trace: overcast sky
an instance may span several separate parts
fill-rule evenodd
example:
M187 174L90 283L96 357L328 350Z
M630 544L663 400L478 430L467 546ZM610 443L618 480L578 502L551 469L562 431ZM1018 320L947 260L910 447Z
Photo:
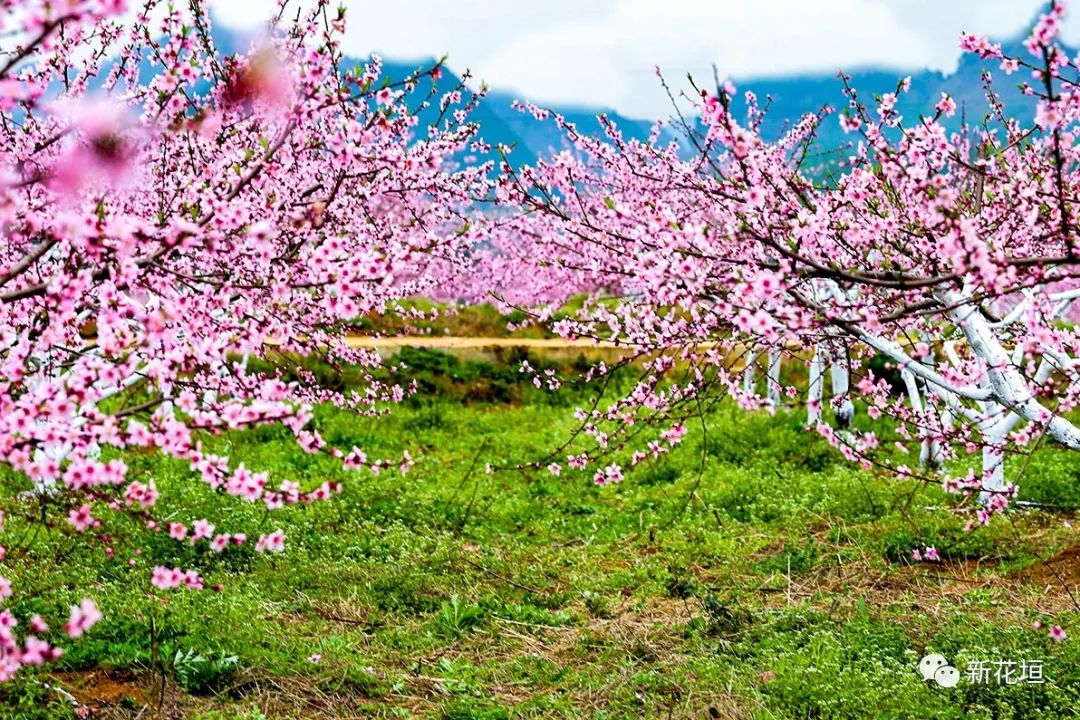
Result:
M633 117L652 118L667 115L669 105L652 72L657 65L676 83L688 72L707 79L715 62L724 77L744 78L833 71L871 65L902 71L929 68L951 73L957 65L959 34L964 30L1007 40L1027 27L1045 3L1031 0L343 0L350 11L345 51L362 57L373 51L400 61L449 54L449 65L456 70L467 68L494 87L543 103L610 107ZM210 0L218 21L234 28L256 27L274 5L273 0ZM1068 21L1065 39L1080 45L1080 9Z

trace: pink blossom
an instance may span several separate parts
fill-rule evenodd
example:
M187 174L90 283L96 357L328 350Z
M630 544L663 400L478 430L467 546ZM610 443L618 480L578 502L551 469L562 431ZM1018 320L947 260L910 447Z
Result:
M151 577L151 584L156 587L166 590L178 587L181 578L178 572L161 566L154 566Z
M601 470L596 472L594 476L594 482L598 485L616 484L623 480L622 468L616 464L612 464Z
M665 440L672 446L679 444L686 434L687 430L684 424L680 423L676 423L670 428L661 433L661 439Z
M36 666L58 659L62 655L62 651L58 648L54 648L47 642L31 635L26 637L24 643L24 647L20 660L23 665Z
M199 540L211 538L214 534L215 526L204 519L200 519L193 522L192 533L190 539L192 545L196 544Z
M1040 128L1051 130L1057 129L1061 124L1063 117L1059 102L1047 100L1042 100L1038 104L1035 122Z
M65 632L72 638L79 638L103 617L92 599L87 598L81 601L79 605L72 605L70 617L65 626Z
M942 92L940 102L935 106L935 110L947 117L951 117L955 114L957 106L955 101L946 93Z
M89 505L82 505L80 508L69 511L68 516L69 523L75 528L76 532L82 533L87 529L93 526L94 520L91 514L91 509Z
M53 168L51 183L56 190L68 194L80 192L88 185L116 185L130 180L137 153L137 139L133 136L132 121L124 107L104 100L69 100L59 103L58 111L66 116L74 131L68 149Z
M279 529L269 534L260 536L255 545L255 550L260 553L271 552L282 552L284 549L285 536L283 531Z
M100 4L100 12L104 15L120 15L127 11L128 7L128 3L127 0L97 0Z

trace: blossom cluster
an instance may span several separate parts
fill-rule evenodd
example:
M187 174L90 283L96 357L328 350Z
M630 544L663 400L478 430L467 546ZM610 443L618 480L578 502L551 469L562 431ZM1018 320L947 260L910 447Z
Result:
M470 200L488 194L488 164L461 166L455 158L480 143L469 113L482 95L462 82L440 89L438 64L402 78L385 78L379 58L348 68L340 48L346 13L321 0L268 25L265 36L231 55L215 48L211 17L204 2L97 0L22 0L0 7L4 55L0 69L0 458L32 481L36 493L55 494L68 532L104 543L109 557L116 557L107 520L118 513L179 543L205 544L214 554L247 543L246 535L197 519L158 519L161 488L116 457L129 450L160 452L186 462L192 478L224 497L277 508L331 499L342 487L331 480L312 487L249 469L207 449L207 437L226 431L280 422L304 451L335 457L352 469L408 471L411 457L368 459L362 450L333 448L311 428L312 407L324 401L376 416L411 391L385 379L377 353L350 348L344 338L347 322L433 288L464 256ZM31 634L20 640L10 614L0 637L4 676L60 653ZM359 389L344 394L319 382L295 361L300 356L317 356L333 368L358 367L365 373ZM157 566L148 580L158 589L202 588L205 580L193 570ZM90 599L74 610L67 634L80 637L101 617ZM282 552L285 534L276 530L253 542L257 552ZM436 124L422 128L418 116L429 106L445 111ZM0 591L11 594L10 584L0 576Z
M1080 332L1070 323L1080 291L1080 145L1075 141L1080 127L1080 64L1057 43L1065 5L1055 0L1037 21L1017 57L983 37L964 35L960 47L1010 74L1027 72L1031 109L1006 108L985 78L987 122L955 129L959 101L945 93L918 118L904 119L900 101L911 92L911 78L869 102L841 75L842 106L802 117L776 140L762 134L763 110L753 92L740 96L731 82L701 93L692 110L645 140L629 139L602 116L603 134L589 137L561 117L527 104L520 109L562 127L569 148L526 168L504 163L495 193L506 212L487 222L495 257L486 262L486 280L503 283L492 291L564 337L609 341L628 349L624 363L638 362L642 378L629 393L610 396L580 413L581 434L593 444L542 461L555 474L565 465L589 470L597 483L618 482L620 454L633 447L635 463L663 451L662 439L724 394L746 409L773 409L796 400L807 408L807 423L854 463L940 484L950 491L976 498L972 525L986 524L1015 498L1018 484L1005 479L1006 457L1028 451L1040 437L1080 451L1080 431L1068 417L1080 399ZM839 121L850 139L841 162L815 166L815 130L823 123ZM574 292L588 295L580 311L554 321L554 310ZM973 456L983 465L961 480L944 471ZM857 400L875 423L873 430L852 425ZM605 389L613 368L598 366L585 377ZM782 363L807 368L801 385L782 375ZM526 258L535 271L510 278L508 267ZM766 374L764 393L756 372Z

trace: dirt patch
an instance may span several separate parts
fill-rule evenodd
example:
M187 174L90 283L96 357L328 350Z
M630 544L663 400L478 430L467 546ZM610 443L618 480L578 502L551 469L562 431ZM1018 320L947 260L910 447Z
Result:
M346 346L356 349L372 349L385 358L390 357L403 348L426 348L450 353L462 360L475 360L491 362L505 362L507 353L512 351L526 350L551 362L569 363L582 356L592 363L598 360L614 361L633 353L627 346L605 341L587 339L494 337L428 336L413 335L407 336L382 336L350 335L345 338Z
M1062 590L1062 584L1066 585L1071 592L1076 593L1080 588L1080 542L1066 548L1044 562L1038 562L1019 573L1015 576L1043 588Z
M969 612L997 622L1023 622L1025 611L1034 610L1051 614L1074 609L1073 600L1046 565L1038 564L1015 574L1003 574L998 559L949 560L936 563L882 563L878 558L865 554L857 559L846 559L842 564L837 558L823 557L806 573L776 572L766 578L737 573L719 577L699 577L722 596L731 593L737 596L748 591L756 595L764 607L776 610L805 602L838 618L857 612L859 607L905 609L914 616L931 615L965 603L972 591L992 594L1002 600L1000 604L977 608L969 608ZM1064 578L1073 596L1080 598L1080 548L1079 544L1049 560L1049 564Z
M348 335L346 339L347 346L354 348L394 349L404 347L420 347L447 350L458 349L480 349L502 347L515 347L554 349L573 348L587 349L594 348L625 348L625 345L618 345L609 341L600 341L588 339L540 338L474 337L446 336L378 336Z
M148 675L141 675L128 671L95 670L86 672L65 672L52 675L57 689L75 698L78 716L87 720L145 720L149 718L185 718L216 710L225 714L247 712L256 707L267 718L298 717L313 720L335 720L355 717L356 710L368 700L359 692L325 692L311 678L293 677L264 677L252 675L241 677L217 696L193 696L186 693L174 683L168 682L163 695L159 682Z
M324 620L341 626L365 629L372 627L372 621L367 608L358 606L345 600L332 600L312 603L315 615Z
M125 703L141 705L147 703L147 691L143 682L134 672L118 670L94 670L86 672L70 672L57 674L56 679L60 681L64 689L76 698L80 704L89 706L114 705Z

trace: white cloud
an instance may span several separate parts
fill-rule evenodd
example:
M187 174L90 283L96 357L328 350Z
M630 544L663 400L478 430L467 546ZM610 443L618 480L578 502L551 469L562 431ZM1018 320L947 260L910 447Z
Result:
M1044 4L1036 0L711 0L458 0L345 0L350 21L344 49L359 56L375 51L396 59L416 59L448 53L454 69L470 68L493 86L544 103L570 103L613 108L636 117L666 116L669 104L653 73L656 64L681 88L686 71L706 81L715 62L723 76L744 78L849 69L872 65L901 71L927 67L948 72L956 68L961 30L1007 39L1022 31ZM272 12L274 0L210 0L219 22L236 27L251 27ZM1080 42L1080 11L1066 25L1066 39Z

